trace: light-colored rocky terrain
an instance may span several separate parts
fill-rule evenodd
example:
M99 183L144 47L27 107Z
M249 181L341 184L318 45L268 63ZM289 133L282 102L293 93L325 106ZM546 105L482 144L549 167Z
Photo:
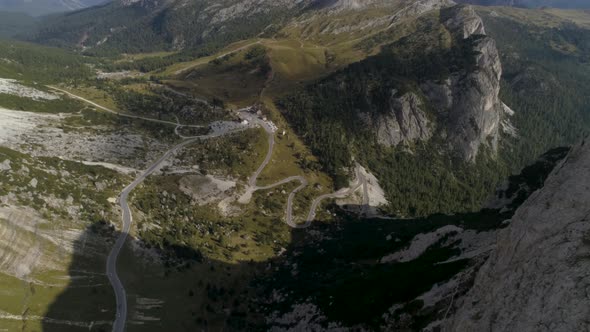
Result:
M397 90L391 91L390 105L390 109L388 113L384 115L380 115L373 118L365 117L365 121L377 129L376 132L379 143L388 146L395 146L401 143L407 144L418 140L425 141L429 139L432 135L432 125L423 110L423 103L417 95L413 93L407 93L402 96L396 96Z
M447 331L584 331L588 329L588 318L590 314L590 298L587 293L590 282L590 265L588 259L590 252L589 238L590 230L590 146L586 141L573 150L562 164L555 168L542 189L536 192L518 209L509 226L499 234L496 248L478 274L472 289L466 297L457 303L458 311L447 323Z
M35 100L51 100L60 99L57 95L49 93L20 84L18 81L11 79L0 78L0 94L5 94L16 95L16 96L29 98Z
M377 133L378 142L386 146L407 145L420 141L428 141L436 134L446 141L450 150L466 160L473 161L477 155L482 145L489 144L492 150L496 151L501 130L513 136L517 133L508 118L514 113L503 104L499 97L502 68L498 51L494 40L486 34L482 20L470 6L460 6L448 7L453 4L438 0L434 3L420 2L417 10L412 12L412 16L425 14L434 9L445 8L441 13L442 29L455 44L464 43L476 55L473 64L455 68L448 68L451 72L446 79L437 80L425 79L419 82L419 92L399 92L395 89L391 90L389 99L383 109L375 110L363 110L359 113L361 120ZM415 31L409 37L416 35L418 39L427 38L424 31ZM427 110L432 110L429 115Z
M0 108L0 145L34 156L60 157L64 159L94 162L101 162L133 168L141 168L150 160L154 159L166 148L165 144L130 130L120 130L103 126L91 127L97 131L77 130L64 130L63 123L66 118L78 116L69 114L44 114L11 110Z
M454 7L451 11L450 16L444 23L445 27L454 35L462 39L474 38L472 43L473 51L477 54L475 68L452 74L450 79L439 83L427 82L421 86L423 91L433 103L438 112L447 113L449 121L446 125L446 133L450 144L465 160L474 160L482 144L491 141L492 149L496 149L499 137L500 126L503 113L503 105L499 98L500 80L502 69L498 52L494 40L486 35L482 20L475 12L472 7Z

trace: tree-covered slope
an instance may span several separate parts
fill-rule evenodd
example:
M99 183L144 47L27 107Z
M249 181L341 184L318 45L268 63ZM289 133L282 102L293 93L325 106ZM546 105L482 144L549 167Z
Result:
M371 57L283 99L280 104L286 116L322 161L325 170L344 183L345 169L352 164L351 155L375 172L389 199L389 212L404 215L423 215L435 212L450 212L477 209L503 173L516 171L550 148L576 143L590 129L589 86L590 68L588 64L590 31L556 16L537 10L524 9L480 8L485 24L485 32L497 42L503 70L500 97L507 106L499 121L498 151L494 152L495 142L490 135L482 151L472 163L466 163L451 153L460 141L453 141L453 107L447 112L440 112L440 98L446 98L439 85L428 83L452 80L460 73L471 70L481 73L481 67L473 61L481 52L462 45L471 40L444 40L446 31L433 17L422 19L416 32L384 48L381 54ZM383 144L383 123L369 119L381 119L391 111L397 123L389 124L384 128L403 139L400 145L387 146ZM391 100L415 93L425 117L417 116L411 102L407 108L412 112L401 112ZM468 122L483 128L479 120L473 121L464 112ZM431 135L423 135L425 123ZM444 9L438 20L444 22ZM451 92L452 99L457 100L457 93ZM462 88L473 85L473 80Z
M509 141L506 147L506 154L513 165L521 165L530 161L548 148L574 144L590 129L590 30L539 10L519 10L519 15L508 9L489 9L481 8L480 12L485 23L488 33L496 39L504 70L501 93L503 101L516 111L512 120L518 131L518 137ZM579 12L582 17L587 14ZM542 22L553 22L547 25ZM544 20L540 19L549 16Z
M93 54L135 53L162 50L175 50L199 47L205 44L225 44L255 36L274 24L280 24L285 14L290 12L296 5L288 1L253 3L247 0L238 3L227 1L198 0L189 2L179 1L162 2L154 1L116 1L97 7L47 18L41 25L37 32L29 36L32 41L53 45L73 47L78 46Z
M61 49L50 47L46 47L28 43L8 40L4 41L0 40L0 78L7 78L44 83L70 82L88 78L93 74L89 64L94 61L81 56Z
M14 36L32 31L36 23L36 19L28 15L20 13L16 13L0 11L0 38L9 38Z
M426 215L436 212L453 212L477 209L503 173L502 163L494 157L501 130L500 119L504 118L501 102L497 98L499 84L497 55L491 39L483 35L479 19L469 8L459 6L431 12L418 18L415 31L382 49L381 53L356 64L281 100L280 105L286 117L319 157L326 171L334 176L341 185L345 184L346 168L352 165L352 157L364 164L377 175L390 203L388 212L401 215Z
M22 0L0 0L0 11L4 11L16 13L25 13L29 15L36 16L45 15L54 13L71 11L93 6L106 2L105 0L34 0L30 1Z

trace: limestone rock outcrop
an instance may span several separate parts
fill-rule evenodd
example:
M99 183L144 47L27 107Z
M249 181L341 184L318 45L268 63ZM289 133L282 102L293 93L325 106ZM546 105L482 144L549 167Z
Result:
M418 82L421 93L410 93L398 98L392 98L389 104L390 112L380 112L380 117L373 116L370 122L377 133L379 143L389 146L421 140L426 141L438 132L448 144L448 149L466 161L474 161L482 145L489 145L492 150L496 150L501 131L504 106L499 96L502 68L497 48L494 40L485 34L485 29L481 19L470 6L459 5L447 8L447 2L441 1L441 24L450 33L455 43L464 43L465 52L474 56L473 60L457 59L463 62L461 67L449 66L450 73L447 78L438 81L428 80ZM427 117L425 110L433 110L434 116Z
M383 114L375 115L371 118L367 120L376 131L377 137L379 143L387 146L395 146L401 143L408 144L419 140L424 141L429 139L432 134L431 124L423 110L424 104L415 93L407 93L401 96L396 96L397 90L392 90L389 102L389 111Z
M563 162L555 168L541 189L533 194L517 211L508 227L500 232L496 248L478 273L473 287L465 297L457 303L458 310L445 326L448 331L586 331L590 314L590 198L590 143L586 142L573 149Z
M444 126L450 147L458 153L463 159L471 161L475 159L482 144L490 143L493 150L497 149L503 111L503 104L499 97L502 68L495 42L491 37L485 35L485 30L481 19L470 6L456 6L447 10L447 17L443 24L455 37L464 40L469 38L472 51L475 55L475 62L473 68L465 68L451 74L447 80L440 82L424 82L421 86L423 93L427 96L435 110L447 120Z

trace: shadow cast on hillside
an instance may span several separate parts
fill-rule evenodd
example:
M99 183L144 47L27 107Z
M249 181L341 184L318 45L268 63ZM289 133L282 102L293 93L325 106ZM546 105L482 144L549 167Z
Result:
M483 230L498 227L505 217L492 210L478 213L453 216L434 216L420 220L361 219L352 214L331 206L339 222L315 222L309 229L295 229L291 231L291 242L282 255L266 261L232 264L208 259L192 248L180 246L170 246L167 254L169 258L162 262L146 256L137 257L137 249L131 249L129 240L119 259L118 271L127 291L128 310L127 331L153 331L164 330L185 331L208 330L243 331L265 330L269 328L267 319L272 311L280 314L289 312L294 304L312 301L328 319L350 325L362 323L377 329L383 313L394 303L406 303L428 290L435 283L447 280L466 267L467 261L441 265L437 264L457 253L450 248L436 248L416 261L392 264L376 264L380 258L407 245L416 234L432 231L445 225L452 224ZM50 307L43 323L43 331L111 331L115 313L114 293L104 272L106 257L118 233L104 223L90 226L75 244L76 250L69 268L70 284Z
M117 232L104 223L99 223L88 226L74 242L72 255L67 274L69 278L67 287L50 306L42 321L42 331L98 331L105 332L111 330L111 320L115 314L115 297L105 272L106 264L106 258Z

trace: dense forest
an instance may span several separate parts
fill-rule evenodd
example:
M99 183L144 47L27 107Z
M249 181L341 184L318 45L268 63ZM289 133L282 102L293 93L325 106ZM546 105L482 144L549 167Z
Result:
M358 159L377 175L390 203L388 212L403 216L421 216L436 212L450 213L477 210L499 182L508 174L516 172L550 148L574 144L583 136L590 124L590 70L588 63L590 52L590 33L571 24L556 28L540 28L503 19L486 17L487 31L497 40L504 68L501 99L517 112L511 120L518 130L517 137L503 137L498 155L486 148L471 165L449 155L445 140L438 135L426 143L420 143L410 147L387 148L378 144L375 135L359 117L359 112L381 112L386 110L390 90L411 91L421 95L417 83L429 79L445 79L451 72L473 65L469 44L478 36L456 43L449 50L439 46L445 42L432 37L438 34L433 33L417 38L405 38L385 48L380 55L370 58L282 99L279 103L285 115L319 158L325 170L335 178L337 185L344 186L352 156ZM436 25L423 24L422 30L436 32ZM426 107L429 116L445 121ZM567 51L555 45L573 45Z
M221 22L213 22L211 16L216 13L206 11L212 5L206 1L196 1L185 4L181 10L170 3L146 2L139 2L132 5L123 5L115 1L101 6L45 18L34 33L30 34L28 38L32 41L57 46L73 48L83 48L85 54L97 56L113 56L123 53L142 53L167 50L187 51L184 56L190 55L194 57L204 51L198 51L194 55L195 49L217 49L230 43L259 35L270 25L282 21L286 14L286 10L281 8L274 9L269 12L233 18L229 21ZM181 59L173 58L176 62Z
M501 95L502 100L516 112L512 120L518 131L518 138L509 141L504 152L504 157L514 169L529 162L550 148L560 146L574 144L587 133L590 125L590 31L568 24L552 28L544 28L482 13L488 33L496 40L500 53L504 71L503 76Z
M8 12L0 11L0 38L9 38L14 37L18 35L22 35L32 31L37 21L37 19L25 14L19 13Z
M474 54L471 46L478 36L455 42L452 48L442 47L445 41L437 39L437 24L430 24L429 38L410 36L385 47L381 54L355 64L332 76L283 99L279 103L285 115L319 158L325 170L334 177L337 186L344 186L347 182L346 169L351 166L351 156L355 157L377 175L390 203L387 212L400 216L422 216L437 212L448 213L478 210L483 199L489 195L498 181L506 175L506 167L492 155L492 151L484 150L474 164L468 164L448 152L447 142L436 137L428 142L418 143L411 147L403 146L391 148L378 144L375 133L359 118L359 112L387 112L390 93L395 88L400 94L410 91L420 95L418 82L428 79L444 79L457 70L474 66ZM426 108L430 117L442 117L437 121L446 121L441 115ZM432 45L438 42L441 46L426 48L426 44Z
M45 47L22 42L7 40L0 40L0 77L7 78L12 78L47 83L60 82L64 83L85 80L89 78L94 74L90 65L96 62L95 60L82 57L76 54L60 49L49 47Z

